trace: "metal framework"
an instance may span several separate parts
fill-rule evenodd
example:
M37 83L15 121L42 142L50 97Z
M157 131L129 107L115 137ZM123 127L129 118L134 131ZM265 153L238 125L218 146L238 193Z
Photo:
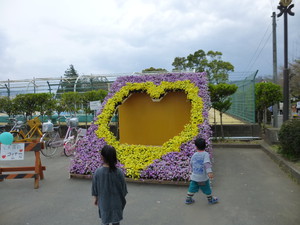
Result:
M18 80L11 80L9 79L4 81L0 81L0 98L5 96L13 98L18 94L35 93L52 93L56 94L57 90L61 87L62 83L70 83L73 88L67 91L78 91L78 84L85 85L85 87L90 87L86 89L89 90L99 89L99 84L103 84L101 86L102 89L108 89L110 83L114 80L121 75L95 75L93 74L89 75L79 75L75 81L74 78L57 77L55 78L37 78ZM93 83L97 82L98 86L93 88Z

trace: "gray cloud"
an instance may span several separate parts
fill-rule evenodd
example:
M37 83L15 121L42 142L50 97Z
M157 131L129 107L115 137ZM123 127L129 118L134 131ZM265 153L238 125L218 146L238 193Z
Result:
M85 1L71 0L36 1L32 0L22 1L12 1L4 0L0 9L0 73L1 79L18 79L38 77L61 76L71 63L80 74L103 73L136 72L151 66L172 69L171 63L176 56L185 56L200 49L219 51L223 52L223 59L232 63L235 67L237 72L248 70L260 70L261 75L267 75L272 74L272 39L267 39L271 33L271 12L276 9L277 4L269 0L248 0L240 1L226 0L222 1L216 0L207 1L191 0L184 1L174 0L157 1L126 0L103 1L91 0ZM289 18L289 24L290 58L300 57L299 41L300 37L298 18L300 14L299 6L295 5L294 11L296 15ZM282 18L278 18L278 65L283 61ZM254 55L260 42L264 48L258 57Z

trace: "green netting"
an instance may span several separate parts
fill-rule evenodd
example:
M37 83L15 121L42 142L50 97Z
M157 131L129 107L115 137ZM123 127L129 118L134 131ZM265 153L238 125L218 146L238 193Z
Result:
M232 104L230 108L226 113L251 123L255 123L255 78L258 72L259 71L256 71L248 76L242 80L233 81L229 82L238 86L236 93L231 96L232 100Z

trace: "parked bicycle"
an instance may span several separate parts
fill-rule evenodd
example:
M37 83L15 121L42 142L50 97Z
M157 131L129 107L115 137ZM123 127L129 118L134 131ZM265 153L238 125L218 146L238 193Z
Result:
M75 154L75 151L78 141L87 134L86 133L87 130L79 127L78 132L76 137L72 136L67 139L64 144L64 153L67 157L71 156Z
M56 152L59 147L63 146L63 139L61 138L60 131L60 119L63 117L58 117L58 126L54 127L53 123L49 120L48 122L43 123L42 128L43 135L42 136L40 140L43 144L43 146L41 150L41 152L44 156L49 157L53 156Z
M4 125L0 125L0 134L6 131L5 128L7 127Z
M40 141L41 142L42 142L44 147L41 151L44 156L49 157L53 156L56 152L59 147L63 147L63 151L66 156L70 156L73 155L78 141L86 131L85 129L78 128L78 118L76 117L67 118L65 116L61 117L58 117L59 126L55 127L54 127L53 123L50 121L43 123L43 133L44 133ZM67 129L66 134L64 138L61 138L60 131L60 119L64 117L68 128ZM78 132L79 130L79 134L78 136Z
M78 118L74 117L72 118L68 118L67 120L67 124L68 128L64 141L64 154L68 157L74 155L75 150L77 143L86 133L86 129L80 128L78 130Z
M10 121L14 124L10 131L14 138L14 142L28 142L37 141L41 138L43 134L40 128L41 124L40 118L36 117L30 120L28 120L25 124L23 121L19 121L15 118L9 118ZM27 127L31 128L27 131Z

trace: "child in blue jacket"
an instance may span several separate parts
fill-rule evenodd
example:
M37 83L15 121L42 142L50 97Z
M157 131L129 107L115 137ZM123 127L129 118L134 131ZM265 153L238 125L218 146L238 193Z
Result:
M193 155L190 161L191 169L192 169L192 173L190 177L190 183L185 203L190 204L194 203L194 201L193 197L195 193L199 191L199 188L207 197L208 203L213 204L218 203L218 198L213 196L212 195L212 190L210 186L210 181L213 177L212 166L209 153L205 151L206 145L206 144L205 140L201 138L196 138L195 143L197 150Z

